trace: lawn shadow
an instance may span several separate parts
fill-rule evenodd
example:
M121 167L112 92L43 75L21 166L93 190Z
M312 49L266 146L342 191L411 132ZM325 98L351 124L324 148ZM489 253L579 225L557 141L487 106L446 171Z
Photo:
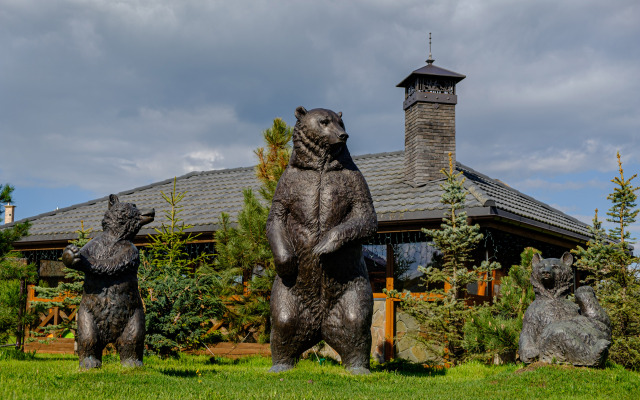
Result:
M0 360L31 361L74 361L72 360L78 361L77 355L74 359L68 356L59 355L53 356L49 356L49 353L38 353L37 350L23 352L23 351L12 349L2 349L0 352ZM43 357L45 354L48 356Z
M187 378L193 378L199 375L197 370L180 368L162 368L158 370L161 374L169 376Z
M212 356L204 363L214 365L232 365L251 364L258 360L262 360L266 357L260 356L249 356L234 358L227 357L221 356Z
M407 360L399 359L394 359L381 364L377 363L372 363L371 372L393 372L399 375L415 377L434 376L445 376L448 370L443 366L430 366L425 364L412 362Z

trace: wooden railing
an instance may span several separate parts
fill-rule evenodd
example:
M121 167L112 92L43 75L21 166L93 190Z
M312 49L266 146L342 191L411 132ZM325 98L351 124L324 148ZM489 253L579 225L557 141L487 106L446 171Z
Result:
M73 320L77 320L77 306L68 306L69 311L68 311L59 307L53 307L48 309L47 312L40 312L38 316L39 318L38 325L30 331L26 331L26 336L42 336L46 334L45 326L58 325L63 322L69 322ZM70 296L65 295L50 299L36 297L34 285L29 285L28 288L27 307L32 308L34 303L59 302ZM53 333L46 336L49 337L54 337Z

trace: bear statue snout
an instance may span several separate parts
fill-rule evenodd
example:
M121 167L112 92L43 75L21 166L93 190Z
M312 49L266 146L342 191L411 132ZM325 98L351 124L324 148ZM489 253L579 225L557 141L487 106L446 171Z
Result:
M555 277L554 270L552 265L546 265L541 268L540 275L542 283L547 287L549 286L553 286L555 282Z
M141 225L145 225L154 221L155 213L155 209L151 208L153 209L142 210L141 212L140 221Z
M336 146L340 147L345 144L349 136L344 130L340 129L335 129L327 135L329 144L331 146Z

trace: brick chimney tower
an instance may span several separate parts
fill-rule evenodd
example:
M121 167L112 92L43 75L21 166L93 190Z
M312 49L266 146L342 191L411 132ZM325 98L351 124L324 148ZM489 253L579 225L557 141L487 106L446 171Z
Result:
M427 65L414 71L396 87L405 87L405 99L403 105L405 112L405 181L414 187L423 186L429 181L443 178L440 169L449 167L448 154L450 152L455 163L455 106L458 102L454 86L466 76L435 66L431 53L431 33L429 39L429 56L426 61Z
M5 218L4 223L6 224L14 222L14 212L15 206L10 204L4 205L5 209Z

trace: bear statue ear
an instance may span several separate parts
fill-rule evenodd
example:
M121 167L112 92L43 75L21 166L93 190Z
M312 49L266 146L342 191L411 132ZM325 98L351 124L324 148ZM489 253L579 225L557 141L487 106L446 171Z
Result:
M342 118L342 112L341 111L337 113L338 117L341 118Z
M566 252L562 255L561 259L562 263L566 266L569 267L572 265L573 261L573 256L568 252Z
M302 106L300 106L296 108L295 112L295 116L297 120L299 120L307 114L307 110Z
M108 205L108 209L111 209L115 204L119 203L119 199L117 195L113 194L112 193L109 197Z
M532 265L535 265L541 262L542 259L540 254L539 253L535 253L532 258Z

